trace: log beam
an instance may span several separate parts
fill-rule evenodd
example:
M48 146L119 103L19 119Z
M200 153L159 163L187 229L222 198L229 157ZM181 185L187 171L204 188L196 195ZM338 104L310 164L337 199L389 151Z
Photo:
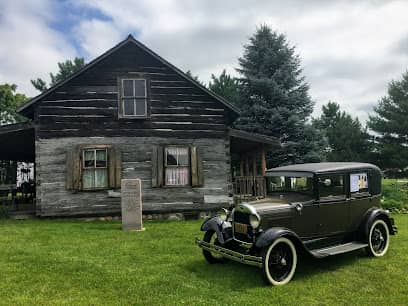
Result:
M261 151L261 172L262 176L265 176L267 167L266 165L266 161L265 150L264 146L262 146Z

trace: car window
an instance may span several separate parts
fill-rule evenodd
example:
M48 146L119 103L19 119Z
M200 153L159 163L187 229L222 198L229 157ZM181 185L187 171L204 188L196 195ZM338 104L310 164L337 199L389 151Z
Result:
M332 198L341 197L345 197L346 191L345 193L344 176L342 175L329 175L325 176L320 176L318 179L318 187L320 199L324 199L328 200Z
M294 192L302 194L307 195L313 196L313 177L308 177L276 176L271 176L267 178L267 184L268 194L276 192Z
M361 173L354 173L350 174L350 192L352 196L361 196L365 195L369 192L369 188L368 175L365 171Z

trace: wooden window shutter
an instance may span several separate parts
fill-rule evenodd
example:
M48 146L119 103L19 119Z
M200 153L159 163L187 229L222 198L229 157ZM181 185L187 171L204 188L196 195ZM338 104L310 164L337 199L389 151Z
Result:
M154 146L152 150L152 187L161 187L163 186L164 166L164 148L161 146Z
M108 182L109 184L109 188L112 188L117 189L121 188L121 176L122 162L121 153L119 149L114 146L108 148L108 156L109 164L108 168L109 174Z
M200 155L196 147L192 146L191 148L190 146L191 169L191 185L194 187L203 186L204 182L203 167L203 163Z
M66 188L69 190L74 190L76 191L81 190L81 168L82 170L81 164L82 160L81 155L81 148L79 145L66 152Z

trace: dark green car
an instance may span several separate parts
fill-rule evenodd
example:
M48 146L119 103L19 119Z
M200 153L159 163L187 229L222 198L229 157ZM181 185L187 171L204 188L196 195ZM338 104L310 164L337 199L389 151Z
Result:
M266 280L273 285L284 285L290 281L295 272L299 254L320 258L365 248L369 256L379 257L385 255L389 247L390 237L398 232L392 218L381 207L380 199L381 193L381 170L372 164L362 163L312 163L287 166L271 169L266 172L267 197L261 200L238 204L228 209L221 210L218 215L206 220L200 229L205 232L203 240L197 240L197 244L203 249L204 256L209 263L217 263L229 259L262 268Z

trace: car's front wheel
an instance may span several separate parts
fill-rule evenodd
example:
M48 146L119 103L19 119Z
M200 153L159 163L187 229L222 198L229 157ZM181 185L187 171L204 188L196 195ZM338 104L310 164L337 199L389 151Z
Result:
M376 219L372 224L369 231L368 242L368 247L366 248L368 255L376 257L380 257L386 254L388 250L389 244L389 230L387 225L384 220L380 219Z
M212 264L215 263L221 263L225 261L224 257L221 255L205 250L203 250L203 254L205 258L208 262ZM218 245L219 245L216 232L212 230L209 230L205 232L203 240L204 241L211 244Z
M266 281L272 285L276 285L275 286L287 284L292 278L295 272L297 263L297 254L296 249L292 241L285 237L280 237L273 242L270 246L264 248L262 256L263 260L263 274Z

